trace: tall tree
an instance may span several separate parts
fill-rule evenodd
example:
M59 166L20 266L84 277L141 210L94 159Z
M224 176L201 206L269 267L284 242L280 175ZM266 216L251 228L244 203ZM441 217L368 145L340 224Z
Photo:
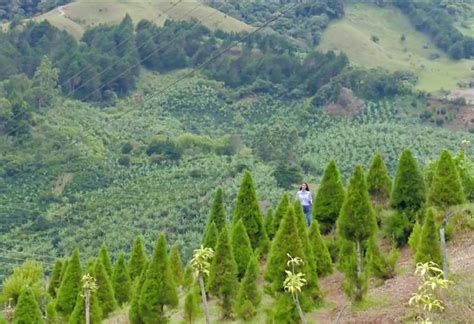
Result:
M59 289L57 293L57 297L56 308L59 314L66 318L71 314L75 306L77 297L81 290L82 271L80 262L79 251L78 249L75 249L72 254L72 256L68 263Z
M58 85L59 71L57 68L53 68L52 62L48 57L44 57L36 71L33 78L33 85L29 91L27 96L30 97L30 101L36 108L40 109L46 106L48 106L54 103L54 99L59 95Z
M334 227L340 211L345 195L343 184L341 178L340 173L334 160L331 160L327 166L324 172L322 180L312 208L313 214L313 220L315 219L319 222L322 233L329 233Z
M273 214L273 210L270 208L269 208L264 219L264 226L266 231L269 238L270 239L273 237L269 234L272 232Z
M112 277L113 273L113 269L111 260L109 255L107 246L103 243L100 249L98 258L101 259L103 265L110 280Z
M128 266L128 270L132 281L136 278L139 278L141 274L145 268L148 261L146 253L144 249L142 240L140 236L137 236L133 246Z
M149 264L147 263L140 276L137 278L136 285L134 288L133 296L129 312L129 321L133 324L144 324L140 314L140 297L144 282L145 282L147 269Z
M390 178L388 175L387 169L385 164L380 153L374 157L374 158L368 172L367 179L367 184L369 192L373 202L380 205L384 205L388 202L392 188L392 183Z
M120 306L130 301L131 294L132 290L132 285L131 281L126 264L124 253L120 253L119 257L115 266L113 275L112 280L113 287L116 300L119 305Z
M178 298L176 285L174 281L166 249L166 240L164 234L161 234L157 241L154 252L146 273L146 277L141 290L139 305L139 313L144 323L153 323L166 321L164 306L175 307L178 305Z
M249 261L253 253L249 237L248 236L244 225L241 219L232 227L231 240L233 254L237 265L238 272L238 276L239 280L243 278Z
M173 276L174 279L177 286L182 286L183 284L183 279L184 273L183 266L179 249L179 248L176 242L171 248L170 253L170 265Z
M338 234L345 240L351 242L355 245L356 257L356 269L349 267L345 270L346 280L350 279L355 288L354 293L351 297L358 301L362 299L364 290L360 281L363 275L364 269L364 260L366 252L364 249L366 242L372 238L376 230L376 222L374 213L371 204L363 169L361 166L356 166L353 174L349 182L348 190L337 223ZM352 273L355 269L356 273Z
M24 287L19 297L18 302L14 311L13 324L41 324L43 323L41 310L38 304L34 295L29 287Z
M441 250L439 242L440 242L439 234L435 224L434 215L432 209L428 209L427 213L425 217L422 229L421 234L417 248L415 258L417 262L425 263L430 261L435 262L438 266L442 266Z
M102 315L104 319L112 312L118 308L118 305L116 300L112 284L106 271L101 258L97 258L94 269L94 276L96 280L98 288L97 291L97 295L101 309L102 309Z
M465 198L463 189L458 172L451 156L448 151L443 151L437 164L436 171L433 178L431 188L428 199L430 204L444 208L454 205L460 204L464 202Z
M61 275L61 271L63 266L63 262L61 260L57 260L55 263L53 270L51 274L48 286L48 293L49 293L51 297L55 298L57 294L57 290L58 290L61 283L60 279Z
M324 276L332 273L332 262L330 254L328 249L322 238L321 234L319 230L319 225L317 220L313 220L309 230L309 236L310 244L312 248L315 260L317 272L318 276Z
M214 249L217 243L218 235L218 231L216 226L214 222L211 222L209 226L204 234L203 241L203 245L204 247L208 247Z
M284 193L280 201L274 214L271 229L271 233L270 231L269 236L272 240L273 239L279 228L281 222L285 215L286 215L289 204L289 198L287 193Z
M263 225L263 220L258 201L252 177L249 171L245 171L235 205L233 223L236 224L241 218L245 226L253 248L263 251L267 248L269 243L267 234Z
M258 261L255 256L251 256L246 269L245 276L244 276L237 295L237 313L242 319L247 320L255 316L257 307L258 307L261 301L261 294L259 290L257 282L259 275Z
M213 221L214 222L219 233L224 226L226 226L227 221L226 220L226 211L224 202L223 197L223 191L221 187L217 187L215 195L211 208L210 215L207 229Z
M223 316L225 318L230 318L233 316L235 299L238 287L238 281L237 277L238 273L237 265L235 261L227 230L225 227L220 232L216 248L215 255L211 264L209 281L208 283L210 292L219 298Z
M70 317L68 324L82 324L86 323L85 316L85 301L83 295L79 294L73 311ZM97 296L97 292L92 292L90 300L90 313L89 311L90 324L98 324L102 323L102 313Z
M390 205L394 208L400 211L408 211L415 212L419 210L425 202L425 185L423 176L414 157L409 149L405 149L402 153L398 162L397 171L392 190ZM414 223L415 219L410 220Z

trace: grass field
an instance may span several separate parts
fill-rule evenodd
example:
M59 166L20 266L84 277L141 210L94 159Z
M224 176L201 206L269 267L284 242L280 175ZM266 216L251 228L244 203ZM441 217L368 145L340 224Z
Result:
M456 89L458 82L474 76L474 60L466 60L454 61L449 59L446 54L440 51L426 35L415 30L407 18L397 9L393 7L382 8L367 4L354 4L346 6L346 14L344 18L330 25L323 35L322 40L318 48L325 51L330 50L340 50L346 53L352 64L367 67L381 67L391 70L408 70L416 72L419 77L418 89L435 92L442 89L449 90ZM376 42L371 40L372 36L376 36L380 39ZM436 59L430 59L430 56L436 54L440 56ZM401 41L401 35L405 35L405 41Z
M89 0L78 0L62 7L64 14L57 8L33 19L37 21L47 20L56 26L67 31L78 38L83 34L86 29L102 23L118 23L128 13L136 23L142 19L152 20L159 25L163 24L167 19L172 19L176 20L196 18L209 28L216 29L222 29L226 31L234 31L251 30L252 27L238 20L226 15L195 0L180 1L178 0L139 0L107 0L103 1Z

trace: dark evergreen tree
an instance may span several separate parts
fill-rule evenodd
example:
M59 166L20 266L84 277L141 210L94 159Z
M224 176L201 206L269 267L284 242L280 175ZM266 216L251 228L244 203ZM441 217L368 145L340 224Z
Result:
M86 323L85 316L85 301L83 295L79 294L73 311L70 317L68 324L82 324ZM90 324L98 324L102 323L102 313L97 296L97 292L92 292L90 300Z
M422 207L425 202L425 185L423 176L410 150L406 149L401 155L398 164L396 177L395 178L391 195L391 199L390 203L392 207L400 211L407 211L416 212ZM412 217L412 224L416 220Z
M60 279L61 275L61 271L63 266L63 262L61 260L57 260L55 263L53 270L51 274L48 286L48 293L49 293L51 297L55 298L57 294L57 290L58 290L61 283Z
M23 288L18 300L18 302L15 308L13 320L13 324L41 324L43 323L41 310L30 288L28 286Z
M440 243L440 239L437 227L435 223L433 210L429 208L425 217L415 257L416 262L425 263L431 261L435 263L439 266L443 265L442 264Z
M463 189L458 172L450 154L446 151L443 151L437 164L436 172L433 178L431 188L428 199L430 204L441 207L446 208L450 206L460 204L464 202L465 198Z
M256 257L252 256L251 257L248 264L246 270L245 275L240 286L237 296L237 312L239 316L244 320L248 320L255 316L257 307L258 307L261 301L261 294L259 290L257 281L258 281L259 274L258 261Z
M367 179L367 184L369 192L373 202L380 205L384 205L388 202L392 188L392 183L390 178L388 174L386 166L382 158L381 154L377 154L374 158L368 172Z
M273 237L269 235L272 231L273 216L273 212L271 208L269 208L264 219L264 226L266 231L269 238L270 239Z
M132 250L131 255L129 260L128 269L130 277L132 281L139 277L145 268L147 263L147 256L143 246L142 240L140 236L138 236L135 241Z
M340 211L344 198L345 194L343 185L339 171L334 160L329 162L329 163L324 172L322 180L312 208L313 216L313 220L315 219L319 222L321 231L323 233L329 233L334 227Z
M118 306L111 281L108 276L103 263L102 258L97 258L94 269L94 277L96 281L98 287L97 292L97 296L100 306L102 310L102 315L104 319L112 312L118 308Z
M219 298L223 316L225 318L230 318L233 316L235 299L238 287L238 281L237 276L238 274L237 265L234 258L227 229L224 227L220 232L215 252L211 266L208 287L209 292Z
M146 277L140 292L139 309L139 313L141 318L144 323L160 323L166 321L164 306L175 307L178 305L178 298L176 285L174 281L166 249L166 240L163 233L158 240L151 260L146 273Z
M69 261L67 266L59 289L57 293L56 309L59 314L66 318L71 314L74 308L76 303L77 295L81 292L82 288L82 271L80 263L79 250L75 249L70 260Z
M289 204L290 204L288 194L286 193L285 192L281 199L273 216L272 226L271 227L271 231L269 235L270 238L273 239L278 230L279 227L281 222L285 215L286 215Z
M253 181L250 172L246 171L243 176L241 185L235 205L233 223L236 224L241 219L242 219L254 250L257 249L264 252L268 248L269 240L263 224L263 220L259 206Z
M100 249L98 258L102 260L102 263L104 267L109 278L110 280L112 277L113 273L113 269L107 246L103 243Z
M207 230L204 235L203 241L203 245L204 247L208 247L214 249L217 243L218 235L218 231L216 226L214 222L211 222Z
M317 272L318 276L325 276L332 273L332 261L331 256L327 247L322 238L321 234L319 230L319 225L317 219L316 221L314 218L309 230L309 238L315 260Z
M239 280L242 279L245 274L246 269L253 252L249 238L242 220L240 220L232 227L231 239L232 249L235 261L236 261L238 272L238 276Z
M183 284L183 267L179 249L178 245L176 243L171 247L170 254L170 263L171 271L173 275L173 277L177 286L182 286Z
M120 253L119 257L115 266L112 281L116 300L119 305L120 306L130 301L131 294L132 290L132 285L131 281L126 264L124 253Z

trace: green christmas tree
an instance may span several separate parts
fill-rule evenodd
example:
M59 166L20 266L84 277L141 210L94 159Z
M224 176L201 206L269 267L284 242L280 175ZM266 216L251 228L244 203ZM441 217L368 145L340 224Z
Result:
M388 174L386 166L382 158L381 154L377 154L374 158L368 172L367 179L367 184L369 192L373 202L380 205L384 205L388 202L392 188L392 183L390 178Z
M57 260L54 265L53 270L51 274L48 286L48 293L49 293L51 297L55 298L58 290L61 283L60 278L61 280L61 271L63 266L63 262L61 260Z
M217 230L219 232L220 232L222 228L226 226L227 221L226 220L226 212L225 205L223 199L223 193L222 188L218 187L216 190L215 196L211 207L210 218L209 216L208 226L208 228L213 221L216 226Z
M128 269L131 280L134 281L137 277L138 279L145 268L148 261L141 237L139 235L135 241L132 250L131 255L129 260Z
M59 289L57 295L56 309L59 314L66 318L71 314L75 306L77 297L81 289L82 270L80 263L79 250L75 249L70 260L69 261L67 266Z
M14 313L13 324L43 324L41 310L30 288L25 286L22 290L17 303Z
M332 262L330 254L328 249L322 238L321 234L319 230L319 226L318 221L314 219L310 227L309 232L309 238L315 260L317 271L318 276L325 276L332 273Z
M177 290L171 270L170 264L166 250L166 239L162 233L158 240L151 260L146 273L146 277L140 292L139 309L140 316L144 323L160 323L166 320L164 306L175 307L178 305L178 299Z
M270 239L273 237L269 234L272 232L273 220L273 212L271 208L269 208L264 219L264 226L266 231L269 238Z
M463 189L459 175L455 165L451 156L448 151L443 151L438 162L435 174L433 178L430 192L428 198L430 204L445 208L465 202L465 198Z
M170 253L170 265L171 269L175 282L177 286L182 286L183 284L183 276L184 274L182 262L178 245L174 244L171 248Z
M411 151L407 149L401 155L398 164L397 171L392 190L390 205L401 212L406 211L416 212L422 207L425 202L425 185L422 173L421 172L416 161L413 156ZM415 219L413 217L412 222L414 223Z
M211 265L208 286L209 292L219 298L223 316L225 318L231 318L234 310L234 303L238 287L238 281L237 276L238 274L237 265L234 258L227 230L225 226L220 233L219 236L214 257Z
M103 318L107 318L109 314L118 308L117 300L116 301L112 284L105 269L102 258L98 258L96 261L94 271L94 277L96 281L98 287L97 292L97 296L100 306L102 310L102 314Z
M416 250L415 260L418 262L425 263L431 261L435 263L440 266L442 264L440 242L439 234L437 228L435 224L434 215L432 209L429 209L425 217L424 223L422 228L421 235L418 246Z
M288 195L286 192L282 197L273 216L273 219L271 229L271 233L270 231L269 236L272 240L273 239L278 230L279 227L281 222L285 215L286 215L289 204L290 204Z
M422 227L417 220L411 234L409 238L408 243L409 245L413 256L416 255L417 250L420 240L422 231Z
M263 220L259 206L251 174L247 170L244 174L234 210L234 214L233 223L236 224L241 218L245 226L253 248L264 252L268 245L268 237L263 224Z
M79 294L72 314L71 315L68 324L82 324L86 323L85 316L85 301L83 295ZM90 304L90 324L98 324L102 323L102 313L97 296L97 293L91 293Z
M232 227L231 239L232 249L235 261L237 262L238 276L239 280L243 278L249 261L253 252L249 238L242 220L240 220Z
M61 284L62 282L62 281L65 275L66 271L69 261L67 258L65 261L64 259L63 265L61 269L60 282Z
M259 305L261 301L261 294L259 290L257 282L259 275L258 261L256 257L251 256L246 269L245 275L240 286L237 296L237 312L239 316L244 320L248 320L256 315L256 310Z
M112 281L116 300L119 305L123 305L125 303L129 302L132 290L132 285L130 276L129 276L124 254L122 252L119 257L115 266Z
M203 245L204 247L208 247L214 249L217 243L218 233L217 227L216 226L214 222L211 222L206 231L204 235L203 241Z
M322 233L328 233L333 229L339 214L344 198L345 194L343 185L340 174L335 161L330 161L324 172L322 180L312 208L313 213L312 218L317 220L319 222Z
M345 240L351 242L355 245L356 253L356 263L355 270L353 266L347 266L345 272L346 280L354 289L354 293L348 295L356 301L360 301L363 297L364 293L362 276L364 271L364 259L365 253L364 248L366 244L373 236L376 230L376 222L374 213L371 205L364 173L362 166L357 166L349 182L348 190L337 223L338 234ZM353 255L341 256L344 258L351 258ZM352 265L352 262L347 263ZM354 269L356 273L353 273Z
M98 258L101 259L107 274L109 278L112 278L113 273L113 269L107 246L103 243L100 249Z

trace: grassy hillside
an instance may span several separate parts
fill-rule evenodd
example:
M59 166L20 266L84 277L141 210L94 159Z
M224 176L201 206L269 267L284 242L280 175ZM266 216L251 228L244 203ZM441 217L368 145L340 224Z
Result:
M206 26L212 29L222 29L226 31L234 31L251 30L252 27L203 4L199 3L197 0L181 1L157 0L159 1L143 0L139 1L133 0L107 0L103 1L77 0L77 1L51 11L35 18L36 21L41 21L46 19L56 26L69 32L75 36L80 37L88 27L92 27L102 23L119 23L127 13L132 17L133 21L137 22L142 19L153 20L156 24L161 25L168 19L188 19L195 18L199 20Z
M474 60L465 60L455 61L451 60L435 46L427 36L415 30L407 18L398 9L391 7L383 8L367 4L354 4L346 6L346 13L344 18L331 24L324 33L318 49L325 50L341 50L349 56L351 63L366 67L383 67L390 70L406 70L415 71L419 77L418 89L434 92L442 89L449 90L457 88L457 83L473 76ZM379 41L373 42L372 36L378 37ZM436 59L429 59L434 55L440 56ZM401 40L401 35L405 35L405 41Z

